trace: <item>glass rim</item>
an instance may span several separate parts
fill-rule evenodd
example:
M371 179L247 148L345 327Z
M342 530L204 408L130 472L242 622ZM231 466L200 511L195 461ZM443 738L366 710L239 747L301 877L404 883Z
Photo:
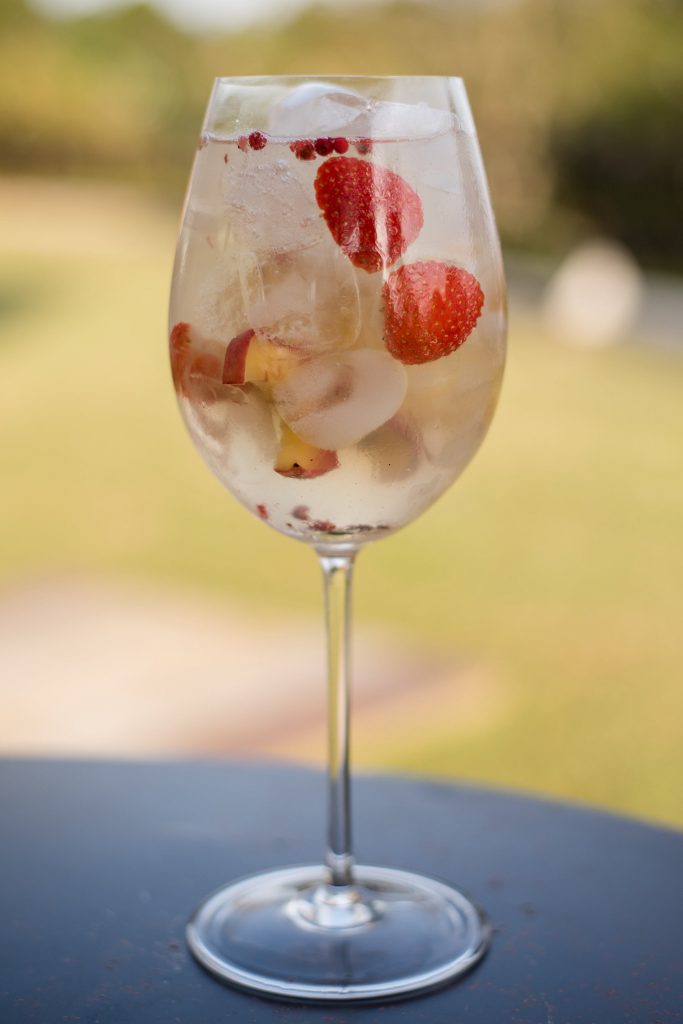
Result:
M320 88L327 86L332 90L352 91L365 98L368 105L374 100L389 102L395 101L415 105L426 104L440 110L450 112L459 119L459 128L476 138L476 132L464 79L460 76L412 75L300 75L277 74L275 75L219 76L214 79L203 124L203 131L232 134L244 130L243 117L255 113L240 108L267 98L269 93L291 94L305 85ZM263 124L249 121L250 129L263 128L273 137L277 130L262 117ZM416 137L427 137L418 132ZM275 102L272 95L269 102Z
M260 83L273 80L284 81L311 81L331 79L336 80L361 81L406 81L427 82L450 81L464 83L464 77L457 75L386 75L337 73L331 72L329 73L295 74L272 74L240 76L215 76L213 80L215 84L222 83Z

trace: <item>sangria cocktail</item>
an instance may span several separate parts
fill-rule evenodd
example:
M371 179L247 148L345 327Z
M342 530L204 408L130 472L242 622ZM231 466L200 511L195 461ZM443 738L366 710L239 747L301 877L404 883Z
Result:
M505 297L500 251L474 127L461 80L440 78L217 79L196 154L177 252L170 311L170 359L181 412L196 447L214 473L240 502L269 526L316 549L323 568L327 611L330 736L328 851L324 867L287 869L231 884L204 902L189 927L191 949L203 964L224 979L277 997L336 1000L390 998L442 984L472 965L485 951L489 932L482 916L456 889L406 872L355 866L351 855L348 768L348 644L351 570L357 550L413 521L453 482L474 455L489 426L500 388L505 352Z

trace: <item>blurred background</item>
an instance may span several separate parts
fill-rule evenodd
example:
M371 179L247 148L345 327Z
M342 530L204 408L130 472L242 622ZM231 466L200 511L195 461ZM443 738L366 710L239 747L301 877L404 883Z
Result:
M215 483L192 448L177 414L166 361L166 303L179 210L213 76L282 73L460 74L468 85L505 248L510 287L511 327L509 366L499 411L481 453L450 493L410 528L364 552L357 567L355 761L365 768L454 777L587 802L683 826L683 400L683 208L683 5L680 0L397 0L308 4L303 0L159 0L152 6L85 0L2 0L0 21L0 754L101 756L276 755L316 762L323 756L324 689L320 586L314 554L255 521Z

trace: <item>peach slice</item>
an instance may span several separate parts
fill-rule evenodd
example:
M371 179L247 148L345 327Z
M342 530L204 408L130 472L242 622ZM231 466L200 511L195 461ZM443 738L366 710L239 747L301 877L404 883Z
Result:
M287 477L301 479L311 479L322 475L338 467L338 458L336 452L315 447L302 440L283 423L280 445L274 467L275 471L281 475Z
M169 342L171 369L176 390L181 395L188 397L188 391L194 380L203 381L207 380L215 384L221 380L221 365L220 358L216 353L217 343L191 336L189 323L179 322L172 328Z
M171 366L173 378L176 383L181 379L188 364L188 361L191 354L190 327L189 323L183 322L178 322L173 327L170 334L169 345L169 350Z
M286 376L290 369L301 361L300 355L288 348L264 341L251 327L232 339L226 348L223 366L222 380L224 384L239 386L249 383L263 384L268 381L277 381Z
M259 346L255 342L256 335L254 330L249 328L232 339L227 346L225 353L222 376L222 384L239 386L252 382L266 381L266 373Z

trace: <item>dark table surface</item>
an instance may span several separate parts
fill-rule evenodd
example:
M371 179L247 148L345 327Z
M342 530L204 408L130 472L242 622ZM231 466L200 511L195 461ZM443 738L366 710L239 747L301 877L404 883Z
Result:
M359 778L354 791L358 860L427 873L460 886L489 912L495 930L493 947L481 965L458 983L433 994L385 1006L309 1006L274 1003L224 987L195 964L184 947L184 923L198 900L226 881L257 870L320 860L324 827L324 782L319 773L279 765L199 763L144 764L42 761L0 762L0 1020L3 1024L213 1024L217 1022L310 1024L669 1024L683 1020L683 834L584 809L486 790L387 778Z

